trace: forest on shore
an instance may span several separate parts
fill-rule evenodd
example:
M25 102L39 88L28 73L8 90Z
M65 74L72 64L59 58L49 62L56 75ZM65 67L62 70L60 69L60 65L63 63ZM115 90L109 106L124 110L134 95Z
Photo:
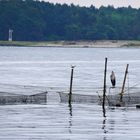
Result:
M106 7L102 6L99 9L93 6L87 7L83 7L72 5L74 4L68 5L64 4L62 5L58 4L54 4L47 2L35 0L0 0L0 40L8 40L8 33L9 29L13 29L13 40L20 41L41 41L64 40L121 40L140 40L140 9L136 9L131 7L132 6L127 7L115 8L111 6Z

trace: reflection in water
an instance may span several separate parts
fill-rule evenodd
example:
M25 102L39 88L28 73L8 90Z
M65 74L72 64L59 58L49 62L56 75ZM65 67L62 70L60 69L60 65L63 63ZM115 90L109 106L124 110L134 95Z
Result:
M114 130L115 126L115 121L112 119L109 120L110 128L109 128L112 132Z
M71 117L72 115L72 104L70 102L68 106L69 108L69 113Z
M103 120L102 125L103 133L105 134L103 138L103 140L107 140L108 138L108 136L106 135L108 132L107 128L106 127L106 122L107 124L106 120L107 122L106 116Z
M16 47L0 47L0 71L1 73L0 78L2 83L8 84L44 86L51 90L49 92L62 91L66 91L69 84L69 71L68 67L71 65L77 65L77 73L75 80L74 89L81 94L83 90L88 90L87 94L91 94L94 88L102 86L103 62L104 58L108 57L110 61L108 71L110 72L113 68L117 72L118 86L122 86L122 78L124 66L127 62L131 65L130 72L130 76L131 80L130 87L135 85L139 86L137 81L140 81L140 53L139 49L131 48L94 48L50 48L28 47L24 48ZM64 139L77 140L86 139L90 140L94 139L99 140L119 140L123 139L132 140L139 140L140 136L139 129L140 131L140 120L139 122L140 111L133 108L127 109L119 108L115 108L112 110L106 108L107 118L103 117L102 113L105 113L100 106L85 104L73 104L68 106L67 104L62 105L57 102L57 96L52 95L54 97L46 106L38 105L28 105L0 106L0 139L40 139L44 140L49 139L53 140L58 139ZM107 86L110 85L109 77L107 77Z
M106 130L106 117L103 121L102 129L104 130L104 134L105 133L109 132Z
M103 140L107 140L107 137L104 137Z
M71 131L72 123L72 104L70 102L68 106L69 108L69 133L72 134L72 129Z

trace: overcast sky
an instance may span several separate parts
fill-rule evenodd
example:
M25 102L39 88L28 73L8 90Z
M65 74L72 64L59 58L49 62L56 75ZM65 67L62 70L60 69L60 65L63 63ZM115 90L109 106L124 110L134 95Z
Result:
M101 5L107 6L109 5L113 5L115 7L128 7L130 5L135 8L140 8L140 0L45 0L43 1L48 1L54 3L65 3L69 4L74 3L75 5L86 6L94 5L94 6L99 8Z

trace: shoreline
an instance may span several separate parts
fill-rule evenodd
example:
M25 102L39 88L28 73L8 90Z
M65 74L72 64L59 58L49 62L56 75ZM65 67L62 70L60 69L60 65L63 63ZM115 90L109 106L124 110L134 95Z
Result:
M140 48L140 41L130 40L98 40L96 41L53 41L37 42L21 41L0 41L0 46L6 47L10 46L8 47L55 47L62 48L60 47L67 48L114 48L131 47L135 47Z

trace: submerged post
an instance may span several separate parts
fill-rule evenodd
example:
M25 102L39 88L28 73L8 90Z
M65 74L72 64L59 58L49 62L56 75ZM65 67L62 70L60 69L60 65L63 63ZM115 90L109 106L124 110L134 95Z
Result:
M125 72L125 74L122 87L120 95L120 102L122 102L124 90L125 86L126 78L127 77L129 64L127 64Z
M73 75L75 66L71 66L71 72L70 85L69 98L69 104L71 104L72 95L72 91L73 79Z
M104 77L104 81L103 94L103 100L102 104L103 112L103 116L106 117L105 114L105 106L106 92L106 80L107 66L107 58L105 58L105 64Z

